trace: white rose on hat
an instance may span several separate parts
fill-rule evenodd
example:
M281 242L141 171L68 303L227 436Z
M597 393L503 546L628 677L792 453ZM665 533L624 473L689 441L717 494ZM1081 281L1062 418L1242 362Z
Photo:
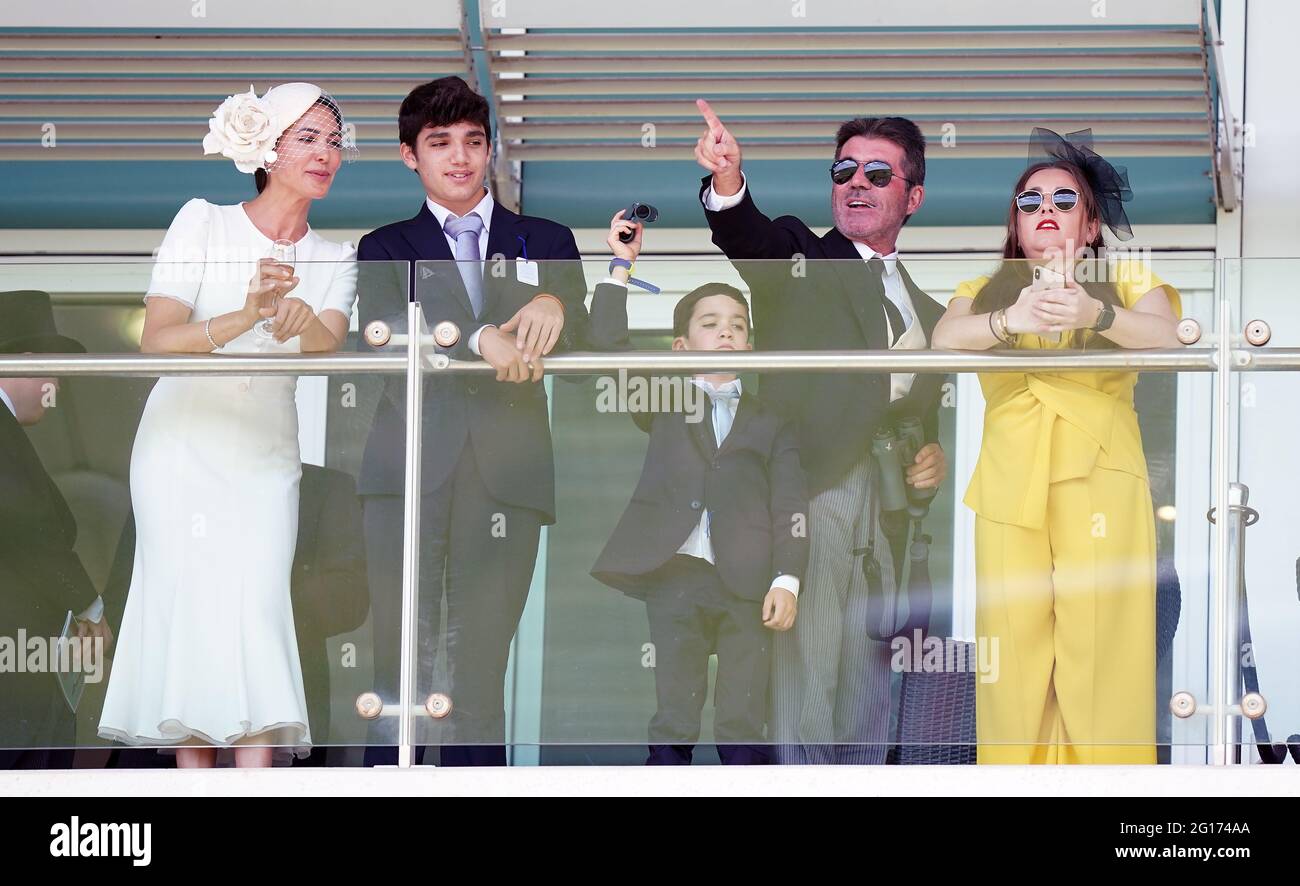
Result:
M220 154L232 160L241 172L251 173L268 167L278 159L273 147L283 133L316 103L323 93L319 87L306 83L290 83L271 88L260 99L251 85L248 92L228 97L215 111L209 122L209 132L203 139L204 154Z

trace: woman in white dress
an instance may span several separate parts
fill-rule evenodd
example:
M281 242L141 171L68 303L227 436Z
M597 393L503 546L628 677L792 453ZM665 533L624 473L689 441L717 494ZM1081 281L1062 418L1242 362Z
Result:
M134 444L129 479L138 534L133 573L99 731L100 736L135 745L177 746L178 767L212 767L219 747L234 747L236 766L270 766L273 746L305 753L311 741L290 599L290 577L297 532L300 468L294 376L161 377L149 397ZM203 148L233 158L241 171L255 174L259 194L247 203L219 207L197 198L183 205L165 236L148 292L141 350L148 353L283 353L335 351L345 341L355 295L356 265L353 247L323 240L307 224L311 202L325 197L348 147L342 115L335 101L311 84L294 83L229 98L215 113ZM275 240L294 243L295 265L269 259ZM266 319L271 333L253 328Z

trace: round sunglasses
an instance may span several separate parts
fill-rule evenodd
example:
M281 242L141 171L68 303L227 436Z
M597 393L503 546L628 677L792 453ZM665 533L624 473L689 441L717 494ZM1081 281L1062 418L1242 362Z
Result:
M1076 190L1069 188L1058 188L1051 195L1052 204L1057 211L1068 212L1074 209L1079 203L1079 194ZM1023 213L1032 214L1040 210L1044 201L1044 194L1038 191L1026 190L1015 197L1016 206Z
M888 186L895 177L912 185L910 180L896 174L886 162L878 160L860 162L850 158L844 158L834 163L829 170L833 183L840 185L847 183L853 178L860 165L867 180L874 188L883 188Z

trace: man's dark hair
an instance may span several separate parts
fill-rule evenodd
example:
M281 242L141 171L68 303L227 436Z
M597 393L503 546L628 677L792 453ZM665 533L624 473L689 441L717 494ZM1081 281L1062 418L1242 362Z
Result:
M857 136L887 140L899 146L903 152L905 169L897 171L914 186L923 185L925 177L925 139L919 127L909 119L901 117L863 117L846 121L839 127L836 137L835 160L840 159L840 152L847 141Z
M689 324L696 306L702 299L716 295L726 295L740 304L744 309L747 328L752 332L752 326L748 303L741 292L733 286L719 282L710 282L702 285L683 296L675 306L673 314L673 337L685 336L689 329Z
M486 99L472 90L466 81L456 76L448 76L418 86L407 95L399 108L399 140L414 149L420 132L427 126L443 127L466 121L481 126L490 145L491 137L490 109Z

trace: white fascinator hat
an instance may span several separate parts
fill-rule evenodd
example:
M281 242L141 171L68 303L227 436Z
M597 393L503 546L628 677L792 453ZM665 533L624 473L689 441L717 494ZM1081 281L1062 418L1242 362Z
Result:
M278 160L284 159L275 147L282 134L314 106L322 104L331 110L338 124L339 136L330 146L344 151L348 160L355 151L354 144L337 103L317 85L301 82L294 82L273 87L259 98L251 85L248 92L230 96L214 111L203 144L204 154L220 154L232 160L241 172L253 174L257 169L268 169Z

